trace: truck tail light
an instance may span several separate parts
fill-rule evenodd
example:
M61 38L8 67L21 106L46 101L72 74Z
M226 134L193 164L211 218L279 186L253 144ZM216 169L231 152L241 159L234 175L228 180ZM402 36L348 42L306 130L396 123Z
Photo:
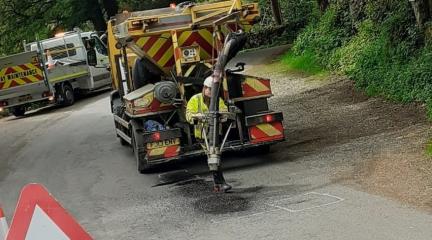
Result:
M161 137L160 132L156 132L152 134L152 140L155 141L160 141Z
M283 116L281 112L267 112L267 113L250 116L246 117L246 126L253 126L264 123L283 122Z
M273 121L274 121L273 115L267 114L269 115L265 115L263 118L264 122L269 123Z

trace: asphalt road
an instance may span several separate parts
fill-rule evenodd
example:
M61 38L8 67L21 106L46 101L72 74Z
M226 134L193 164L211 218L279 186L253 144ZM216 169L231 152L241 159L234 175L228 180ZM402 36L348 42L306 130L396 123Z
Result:
M216 194L211 192L211 183L206 172L205 159L194 159L165 166L153 173L142 175L137 172L133 154L129 148L120 145L114 133L113 120L109 110L108 92L82 100L72 107L56 109L45 109L21 118L8 117L0 120L0 201L10 221L21 188L28 183L35 182L44 184L55 197L70 211L95 239L333 239L432 239L432 215L386 198L359 191L334 181L328 173L329 166L324 161L343 161L347 156L344 148L334 150L330 156L324 153L316 154L292 155L289 151L290 141L277 145L271 154L260 156L251 156L244 153L228 156L223 160L227 180L233 184L235 190L228 194ZM254 57L261 56L265 57L270 55L254 53ZM178 174L183 170L187 170L189 174Z

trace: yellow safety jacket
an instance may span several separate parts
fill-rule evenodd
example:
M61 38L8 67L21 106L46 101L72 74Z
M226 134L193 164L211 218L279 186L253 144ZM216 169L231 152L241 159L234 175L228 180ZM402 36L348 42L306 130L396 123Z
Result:
M193 115L199 113L204 113L208 112L208 108L204 101L202 94L203 93L199 93L199 94L194 95L189 101L187 105L186 112L186 118L187 120L190 124L194 124L193 119ZM195 137L201 139L202 137L202 129L205 127L203 123L198 123L198 124L194 126L194 133ZM224 111L228 111L227 107L222 99L219 99L219 111L223 112Z

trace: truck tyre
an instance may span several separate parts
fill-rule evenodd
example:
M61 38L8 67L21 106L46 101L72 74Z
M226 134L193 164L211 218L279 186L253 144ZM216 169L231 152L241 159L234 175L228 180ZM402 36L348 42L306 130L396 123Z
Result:
M64 84L62 88L62 93L63 103L61 103L65 106L69 106L73 105L75 101L75 97L73 89L69 84Z
M151 168L146 158L146 153L143 149L144 145L143 141L143 137L141 135L137 134L139 128L140 128L138 124L134 121L131 121L131 123L132 129L131 127L132 135L132 147L136 161L137 165L138 172L142 173L140 174L148 173Z
M24 116L25 114L26 109L25 106L18 106L13 108L12 107L11 112L14 116L19 117Z

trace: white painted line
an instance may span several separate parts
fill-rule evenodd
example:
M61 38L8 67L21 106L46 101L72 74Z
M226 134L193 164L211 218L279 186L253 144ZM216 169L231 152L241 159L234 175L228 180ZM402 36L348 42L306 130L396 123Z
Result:
M328 193L308 192L303 194L291 196L292 197L285 198L275 201L276 203L279 202L291 199L295 197L311 195L311 194L324 196L336 199L336 200L329 203L322 204L306 208L300 209L292 209L280 206L276 204L272 204L266 203L263 204L269 207L276 208L274 209L268 210L254 213L236 217L230 217L232 218L227 217L226 219L220 220L211 219L210 222L213 223L221 223L225 222L238 220L256 216L262 215L273 212L279 211L283 211L291 213L296 213L317 208L323 207L336 204L346 200L342 198Z
M272 204L266 203L266 205L273 207L278 208L285 211L292 213L300 212L313 209L327 206L339 203L345 200L343 198L326 193L309 192L302 195L304 196L313 194L316 195L326 196L331 198L335 198L337 200L332 202L318 205L306 208L300 209L292 209L280 206L276 204ZM295 197L302 196L300 195L296 195L298 196L294 196L276 201L276 203L279 202L291 199Z
M255 213L251 214L249 214L237 217L224 219L219 221L212 219L210 220L212 224L213 223L221 223L229 221L238 220L255 216L261 215L272 212L281 210L279 209L271 209L273 210L269 210Z

